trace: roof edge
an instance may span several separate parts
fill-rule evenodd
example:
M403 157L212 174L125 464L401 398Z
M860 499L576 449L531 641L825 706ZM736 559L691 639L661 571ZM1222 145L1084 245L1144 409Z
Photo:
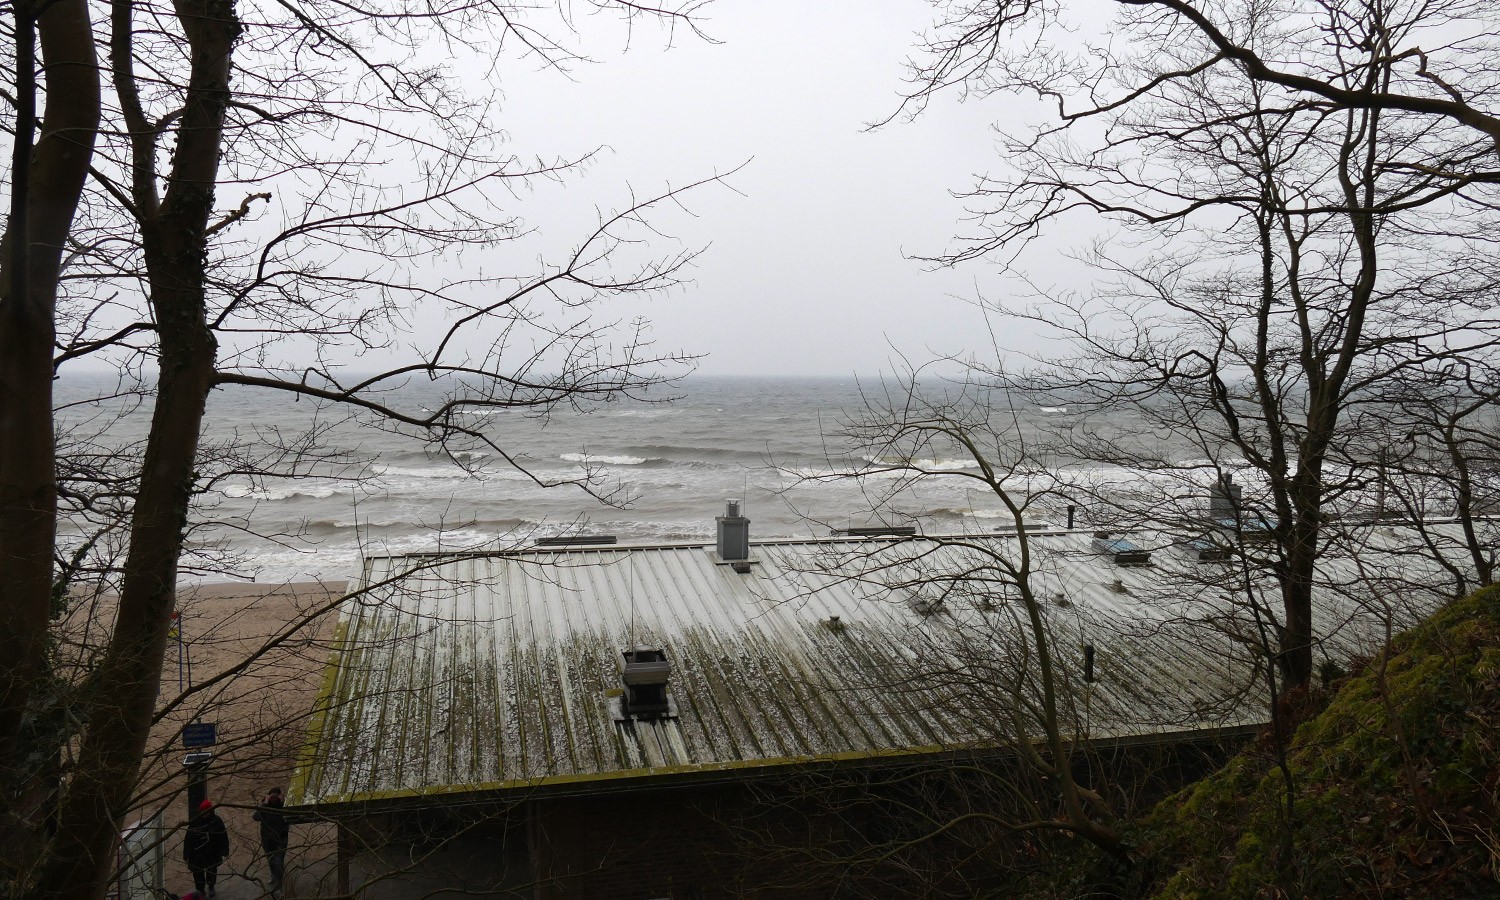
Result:
M326 814L335 816L346 811L370 812L370 805L388 807L407 801L427 799L463 803L479 803L501 799L500 795L521 792L558 796L625 791L644 787L665 789L710 781L727 781L739 777L769 777L802 767L868 763L891 764L932 757L956 757L968 754L1002 755L1015 749L1012 743L977 742L963 745L927 745L903 748L883 748L801 756L774 757L582 774L558 775L471 784L348 793L309 803L287 803L287 811L309 815ZM1093 750L1170 743L1191 743L1251 735L1266 727L1262 721L1179 731L1164 726L1160 731L1095 737L1076 742Z

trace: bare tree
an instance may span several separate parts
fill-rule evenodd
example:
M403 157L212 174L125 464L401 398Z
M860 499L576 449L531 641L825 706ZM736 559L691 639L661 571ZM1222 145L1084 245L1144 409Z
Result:
M22 152L31 117L21 90L12 196L28 213L9 222L5 244L31 247L24 279L6 253L6 289L23 284L27 300L8 294L3 308L4 436L0 449L5 669L1 674L0 760L8 796L46 794L60 780L54 828L43 832L35 803L5 823L6 889L18 895L98 895L104 888L121 819L136 801L136 778L157 706L168 627L188 535L204 510L194 499L226 473L306 476L344 462L322 458L318 436L290 435L269 450L220 445L202 439L206 399L215 388L253 388L363 413L392 430L446 449L477 441L505 454L504 441L464 414L489 405L545 412L563 403L581 406L660 383L685 357L653 353L639 326L618 337L600 300L675 287L694 253L689 247L654 256L641 247L655 232L646 217L685 191L673 188L605 214L561 262L505 277L452 278L436 263L494 249L525 231L504 210L511 184L563 176L574 161L524 163L504 148L492 121L496 87L417 60L437 47L453 59L492 59L497 47L554 68L581 58L547 35L533 14L505 3L440 9L418 4L377 9L318 2L247 7L217 0L190 0L163 7L113 2L105 37L94 35L83 4L47 4L37 23L46 62L47 111L34 157ZM111 397L149 402L151 425L137 455L101 434L76 433L78 454L56 455L51 385L55 372L81 358L109 361L125 374ZM66 683L49 670L49 638L67 617L59 605L82 580L105 584L118 595L97 659ZM696 30L692 4L663 10L602 2L599 9ZM389 391L413 379L430 380L445 396L427 410L402 408ZM359 350L397 358L377 376L342 377L335 365ZM95 41L103 42L114 92L100 132ZM437 329L430 346L389 354L418 317ZM223 211L216 196L228 184L245 185L245 196ZM56 524L59 495L74 518L61 545ZM16 30L20 63L32 30L24 17ZM65 771L50 768L66 748ZM194 565L214 567L212 552Z
M46 671L48 615L53 606L52 544L56 531L51 409L52 351L57 291L63 251L88 170L100 111L100 91L89 8L85 2L36 3L13 3L15 142L9 181L11 202L0 252L0 558L5 560L0 587L0 784L5 790L5 821L0 826L0 854L25 853L29 842L23 826L38 824L38 799L48 792L34 789L33 773L47 766L26 744L27 714L35 693L49 683ZM37 89L68 102L47 104L37 136ZM39 82L35 53L39 38L43 59Z
M1023 299L990 302L997 323L1017 315L1049 327L1064 347L1018 378L996 363L977 366L1027 408L1068 408L1057 424L1063 459L1089 462L1113 475L1076 479L1066 488L1103 528L1156 523L1167 539L1227 557L1225 588L1238 595L1230 605L1196 613L1251 652L1272 698L1273 753L1282 775L1277 868L1284 890L1297 889L1295 780L1284 750L1321 658L1336 667L1344 613L1318 607L1328 602L1398 628L1432 606L1421 577L1468 570L1434 530L1405 550L1428 559L1421 573L1332 566L1334 558L1359 560L1373 536L1368 503L1400 454L1390 446L1425 423L1393 400L1423 372L1489 366L1498 335L1491 302L1498 272L1487 236L1495 168L1494 138L1470 114L1494 92L1495 66L1465 65L1456 89L1430 56L1413 48L1444 27L1447 46L1493 60L1481 11L1469 4L1233 4L1200 14L1198 3L1122 3L1116 28L1132 39L1070 53L1055 29L1068 4L989 4L954 7L916 67L911 112L949 85L979 93L1031 92L1056 105L1056 118L1005 143L1010 173L980 180L968 195L974 228L938 264L994 259L1022 284ZM1098 279L1079 294L1055 288L1033 275L1024 251L1038 235L1094 217L1115 232L1080 255ZM1447 94L1435 105L1415 100L1438 86ZM1267 598L1262 573L1276 586Z
M978 97L1018 89L1056 103L1062 125L1108 116L1177 82L1220 70L1290 95L1293 105L1333 109L1405 112L1450 125L1456 166L1440 171L1469 180L1493 180L1497 173L1493 156L1500 148L1500 119L1492 108L1500 69L1493 64L1493 33L1488 24L1489 5L1471 0L1445 0L1439 3L1315 0L1274 7L1254 0L1212 5L1194 0L1111 0L1120 17L1108 29L1129 37L1095 53L1068 53L1057 32L1071 24L1067 0L984 0L960 3L934 3L939 15L911 66L911 87L896 115L919 113L934 96L953 88ZM1390 67L1389 79L1347 82L1349 49L1379 50ZM1266 45L1263 28L1268 25L1294 45Z
M1472 4L1302 4L1289 11L1252 2L1225 8L1222 28L1189 3L1167 2L1122 5L1119 28L1135 40L1089 53L1010 43L1017 35L1050 28L1067 5L995 3L954 9L915 68L914 110L944 86L1033 93L1058 102L1057 119L1006 145L1015 176L981 180L970 196L977 231L937 261L948 265L989 257L1022 272L1015 256L1042 230L1087 213L1104 218L1128 240L1102 242L1084 256L1102 280L1082 298L1030 281L1033 302L996 302L994 309L1056 327L1075 350L1062 365L1042 366L1059 402L1099 412L1128 408L1138 417L1136 429L1078 432L1074 455L1196 481L1204 458L1218 471L1248 469L1275 552L1265 558L1281 586L1276 631L1282 684L1291 692L1309 683L1315 669L1311 593L1329 520L1362 486L1375 461L1358 458L1370 403L1405 369L1493 353L1497 331L1487 298L1498 277L1485 231L1494 174L1493 140L1471 99L1490 96L1497 69L1466 67L1462 89L1447 82L1416 44L1447 25L1460 35L1447 48L1484 49L1487 38ZM1121 505L1120 514L1162 514L1155 500ZM1152 435L1178 435L1173 452L1162 454ZM1262 58L1291 60L1290 68L1270 67Z
M855 471L832 470L813 479L859 479L869 492L876 515L899 521L905 495L914 486L933 479L962 480L1000 504L1013 533L1012 541L925 536L871 544L831 545L817 572L823 577L857 582L875 595L909 605L923 616L943 612L965 616L962 625L918 629L903 639L919 657L912 668L922 674L910 685L911 703L931 703L945 715L958 709L992 742L1012 750L1020 761L1000 777L1010 795L1008 802L968 817L1003 835L1064 830L1122 858L1126 852L1107 789L1080 782L1074 758L1087 731L1081 661L1070 650L1064 663L1057 648L1083 642L1057 619L1044 557L1034 551L1030 517L1050 500L1057 485L1043 448L1029 446L1013 417L983 380L937 383L913 371L908 378L868 392L866 410L854 412L838 435L852 455L869 463ZM933 837L953 829L956 823L930 810L931 830L917 829Z
M1391 515L1415 522L1450 517L1459 527L1458 535L1424 532L1429 554L1444 559L1454 540L1462 546L1462 564L1447 565L1456 597L1494 583L1496 560L1495 516L1498 489L1495 414L1497 398L1495 374L1483 360L1456 360L1425 370L1411 371L1388 391L1388 400L1397 410L1382 446L1365 457L1377 459L1374 511L1379 518Z

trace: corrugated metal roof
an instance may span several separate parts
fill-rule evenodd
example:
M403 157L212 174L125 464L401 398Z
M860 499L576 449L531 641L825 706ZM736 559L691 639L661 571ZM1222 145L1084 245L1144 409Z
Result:
M1015 536L984 535L941 539L854 538L754 544L750 574L737 574L701 545L533 550L449 557L380 557L366 560L359 599L349 601L290 801L305 805L699 772L1006 744L1029 725L1010 714L1035 696L1025 612L994 560L1017 557ZM1114 565L1085 531L1032 536L1033 585L1043 599L1073 733L1093 738L1244 725L1264 718L1264 690L1236 633L1255 627L1228 599L1243 580L1229 563L1200 563L1190 547L1166 548L1162 535L1130 537L1155 551L1150 567ZM1316 627L1340 653L1366 651L1385 635L1384 618L1399 606L1398 629L1443 598L1438 565L1402 551L1410 535L1381 525L1343 556L1325 562ZM673 666L669 693L677 715L658 719L618 719L619 653L638 644L663 649ZM1082 685L1082 646L1097 649L1095 683ZM1405 586L1383 594L1360 579L1374 574Z

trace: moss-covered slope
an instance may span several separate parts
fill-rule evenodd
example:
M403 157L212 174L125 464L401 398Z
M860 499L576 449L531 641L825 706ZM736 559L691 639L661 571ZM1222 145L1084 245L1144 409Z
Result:
M1287 779L1264 743L1248 750L1219 772L1158 806L1135 836L1145 860L1132 893L1171 898L1284 896L1331 897L1500 897L1500 683L1500 588L1493 588L1456 603L1396 640L1387 654L1345 681L1324 711L1297 730L1288 755L1293 800L1290 818L1286 815Z

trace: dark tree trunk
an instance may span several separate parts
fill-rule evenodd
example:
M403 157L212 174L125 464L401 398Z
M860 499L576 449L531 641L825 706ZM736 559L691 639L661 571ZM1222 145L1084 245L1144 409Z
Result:
M1310 684L1313 673L1313 624L1312 619L1313 583L1318 561L1319 528L1316 521L1306 521L1305 517L1294 523L1288 543L1288 555L1286 568L1281 577L1283 615L1278 660L1284 691L1291 691Z
M1488 550L1478 533L1475 524L1475 502L1471 469L1456 422L1447 422L1440 429L1454 472L1455 514L1461 524L1467 549L1476 571L1479 587L1486 587L1493 583L1493 563Z
M206 275L208 224L214 200L233 50L241 28L231 3L224 0L178 0L175 13L191 47L191 75L165 196L158 207L143 193L152 181L137 177L137 208L160 350L156 403L134 510L117 620L94 683L109 686L89 698L89 726L78 750L76 775L64 802L59 833L39 887L38 896L101 896L120 820L128 810L147 740L157 695L206 399L214 375L217 345L207 319ZM136 141L136 173L152 166L150 141Z
M36 27L43 62L42 77L48 97L65 99L47 104L35 150L29 147L35 125L30 66L18 75L17 160L12 185L16 204L0 249L0 783L6 790L26 788L13 780L24 772L21 719L46 674L46 640L52 589L56 504L52 398L54 316L62 252L85 183L100 116L99 80L88 7L82 0L53 0L39 7L29 4L17 8L18 43L30 44L30 11L37 10ZM0 831L1 851L14 853L27 823L6 816ZM8 793L4 812L15 813Z

